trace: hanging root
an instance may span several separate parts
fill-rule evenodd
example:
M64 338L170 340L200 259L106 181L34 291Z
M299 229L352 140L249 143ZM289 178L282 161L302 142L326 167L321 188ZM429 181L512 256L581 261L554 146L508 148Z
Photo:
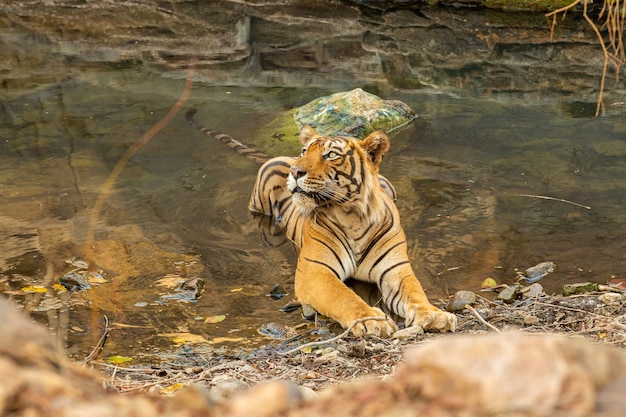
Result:
M588 6L593 0L576 0L567 6L558 9L546 14L548 18L552 17L551 28L551 38L553 37L555 28L557 24L557 16L561 13L564 19L568 11L572 9L581 3L583 4L583 16L595 34L603 51L604 61L595 116L599 116L604 106L603 99L608 64L612 63L615 69L616 80L618 78L622 65L626 63L626 52L624 44L624 34L626 14L626 0L604 0L603 6L598 16L598 24L589 15ZM606 38L603 36L602 31L606 31Z

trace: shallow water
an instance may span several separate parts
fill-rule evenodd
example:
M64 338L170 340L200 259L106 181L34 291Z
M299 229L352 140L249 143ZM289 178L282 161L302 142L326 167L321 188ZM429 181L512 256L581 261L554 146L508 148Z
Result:
M196 334L209 341L206 350L245 349L263 342L255 328L266 322L301 323L300 316L277 311L290 297L275 301L266 295L276 283L291 293L294 255L290 247L266 248L246 207L257 167L186 125L182 111L130 159L107 191L107 180L128 149L167 114L183 90L185 72L152 69L138 64L118 65L54 62L57 53L43 45L38 53L48 60L46 77L35 72L9 81L0 116L0 230L3 236L0 264L0 289L65 338L70 354L78 358L86 356L101 335L103 314L107 316L113 330L101 356L121 355L139 359L176 350L175 335ZM429 294L435 301L459 289L477 290L485 277L491 276L501 283L515 282L516 272L546 260L557 263L556 271L542 281L548 292L557 291L565 283L588 281L605 282L626 272L625 231L626 122L618 117L590 118L587 110L566 106L556 98L542 102L525 102L515 99L461 98L425 90L398 90L383 84L369 85L370 92L406 102L421 115L416 124L393 137L391 153L385 159L381 172L395 184L413 261ZM280 113L325 94L364 86L359 79L334 80L333 89L247 86L244 79L220 86L197 78L186 106L198 107L197 121L244 141ZM89 262L91 270L102 271L105 282L78 293L64 293L52 285L74 267L65 261L74 258ZM199 276L206 283L198 301L190 303L162 298L175 293L175 282ZM46 292L23 291L34 284L47 288ZM225 315L224 321L206 324L207 318ZM546 200L539 195L570 201Z

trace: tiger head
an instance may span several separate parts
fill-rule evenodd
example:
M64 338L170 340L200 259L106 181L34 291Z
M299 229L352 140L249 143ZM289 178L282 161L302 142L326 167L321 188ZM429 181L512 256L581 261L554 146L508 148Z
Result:
M320 136L311 126L304 126L300 133L300 139L303 147L301 154L291 166L287 186L293 194L292 199L301 211L310 213L320 207L341 206L344 212L355 212L361 215L369 215L374 208L373 200L380 189L378 178L378 167L389 148L389 138L381 131L374 132L362 141L352 137L334 136Z

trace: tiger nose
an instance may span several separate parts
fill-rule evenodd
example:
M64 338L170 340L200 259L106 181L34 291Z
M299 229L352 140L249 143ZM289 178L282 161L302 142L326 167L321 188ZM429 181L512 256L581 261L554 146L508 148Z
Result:
M296 166L293 166L290 168L290 172L293 178L296 179L297 179L305 175L306 173L306 171L305 171L300 168Z

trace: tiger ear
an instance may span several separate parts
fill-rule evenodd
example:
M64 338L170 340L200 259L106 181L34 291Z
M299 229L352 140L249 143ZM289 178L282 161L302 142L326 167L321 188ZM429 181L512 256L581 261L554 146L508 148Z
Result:
M388 137L384 132L380 131L376 131L371 134L361 141L360 144L363 149L367 154L369 158L376 168L382 161L383 156L386 154L390 147L390 141Z
M301 130L300 133L300 140L302 145L304 145L307 143L316 136L318 136L317 132L309 125L304 125Z

